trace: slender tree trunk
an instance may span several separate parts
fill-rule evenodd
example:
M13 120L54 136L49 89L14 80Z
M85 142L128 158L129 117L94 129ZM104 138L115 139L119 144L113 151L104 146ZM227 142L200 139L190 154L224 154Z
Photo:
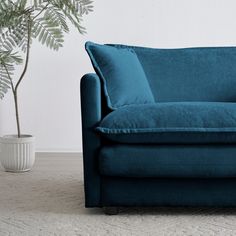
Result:
M22 137L21 136L20 121L19 117L18 102L17 91L18 93L18 88L20 84L24 77L28 67L29 58L30 50L31 30L32 23L30 17L29 15L28 21L28 25L27 44L27 48L25 64L23 71L17 83L16 84L15 88L13 89L14 99L15 106L16 120L17 126L18 138Z
M21 135L20 127L19 114L18 107L17 92L14 87L14 85L12 79L6 66L7 65L3 65L7 73L9 79L11 83L11 87L13 95L15 108L15 114L17 126L17 135L19 139Z
M19 115L18 104L17 92L15 90L14 95L15 110L16 117L17 129L18 138L22 137L21 136L20 123Z

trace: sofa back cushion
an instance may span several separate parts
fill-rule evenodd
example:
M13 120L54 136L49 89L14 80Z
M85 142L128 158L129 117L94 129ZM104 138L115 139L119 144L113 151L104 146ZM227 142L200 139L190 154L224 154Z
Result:
M157 49L119 45L110 45L119 48L130 48L135 51L144 70L156 102L196 101L203 101L232 102L236 102L236 47L189 48L181 49Z
M155 101L153 96L145 74L137 56L134 50L130 48L117 48L105 45L100 45L89 42L87 42L85 47L89 55L95 70L103 82L103 86L107 104L110 109L114 110L120 107L133 104L137 104L154 103Z

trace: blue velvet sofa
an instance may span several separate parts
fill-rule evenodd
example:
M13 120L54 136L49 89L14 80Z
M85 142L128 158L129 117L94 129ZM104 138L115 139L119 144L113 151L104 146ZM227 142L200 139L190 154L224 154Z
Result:
M82 114L85 202L85 207L105 207L111 211L109 207L130 206L236 206L236 48L229 47L196 48L174 49L157 49L120 45L100 45L88 42L86 48L96 73L85 74L81 80L81 100Z

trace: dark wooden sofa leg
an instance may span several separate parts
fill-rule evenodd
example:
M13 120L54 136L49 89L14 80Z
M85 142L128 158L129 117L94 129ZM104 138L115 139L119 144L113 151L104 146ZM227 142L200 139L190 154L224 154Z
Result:
M119 208L117 207L104 207L103 209L105 214L108 215L117 215L119 212Z

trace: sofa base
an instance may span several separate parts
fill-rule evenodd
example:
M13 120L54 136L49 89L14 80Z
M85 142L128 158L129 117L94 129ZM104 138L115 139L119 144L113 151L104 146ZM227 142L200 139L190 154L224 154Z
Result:
M119 208L117 207L104 207L103 209L105 214L108 215L117 215L119 212Z
M102 177L101 200L101 205L108 207L122 207L133 206L131 207L140 206L144 207L147 206L188 206L206 206L204 207L212 206L217 207L236 206L236 178L224 179L158 179L154 179L148 178L144 179L136 178L128 178Z
M99 171L102 176L111 176L125 178L236 178L236 145L211 144L199 145L172 145L168 144L162 145L139 145L116 144L112 145L107 145L102 147L99 153Z

